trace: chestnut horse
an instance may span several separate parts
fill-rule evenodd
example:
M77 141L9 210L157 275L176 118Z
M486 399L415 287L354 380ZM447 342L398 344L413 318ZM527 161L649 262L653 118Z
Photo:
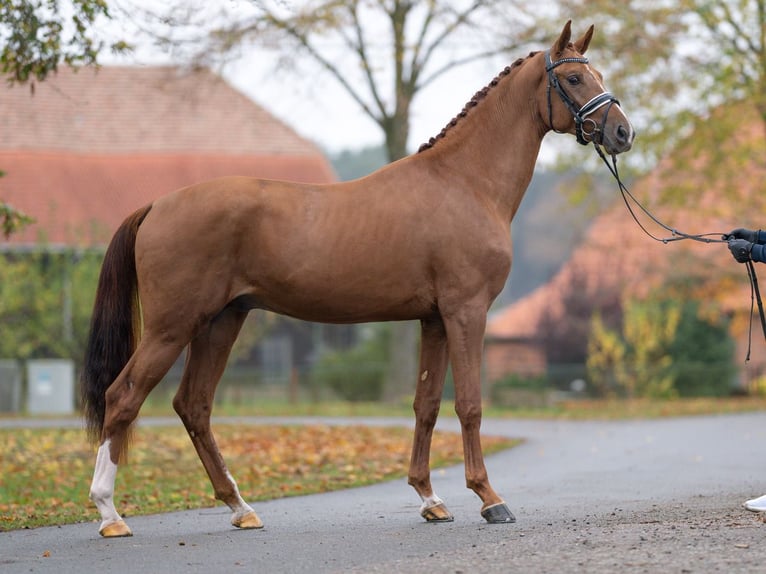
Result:
M629 150L635 131L614 97L604 90L601 76L584 57L594 26L572 44L569 21L549 51L533 53L508 67L468 103L458 117L418 152L355 181L325 185L300 184L229 176L180 189L131 214L117 230L106 252L97 291L83 377L83 397L88 428L99 445L90 495L101 514L100 534L106 537L132 534L112 502L117 465L127 447L129 431L145 399L188 345L185 370L173 403L211 480L216 496L231 508L234 527L261 528L263 523L241 496L211 433L210 418L214 392L243 321L250 309L263 309L305 320L333 323L419 320L421 325L420 365L414 402L416 421L408 480L422 500L420 514L428 521L449 521L454 518L431 487L429 461L431 438L439 408L448 360L452 365L455 384L455 407L462 429L466 483L482 501L481 515L489 522L514 522L513 514L488 481L480 442L482 345L488 308L504 285L511 266L510 225L529 183L543 137L551 130L575 134L580 142L599 144L611 155Z

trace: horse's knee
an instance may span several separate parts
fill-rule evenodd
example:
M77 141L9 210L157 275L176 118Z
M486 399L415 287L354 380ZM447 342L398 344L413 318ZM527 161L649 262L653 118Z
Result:
M415 414L416 422L427 428L432 428L435 426L438 416L440 408L440 402L438 402L423 404L416 403L412 406Z
M482 416L482 407L480 402L464 402L456 401L455 406L455 411L460 421L463 428L474 428L479 426L480 424Z
M479 472L475 474L466 474L466 486L467 488L476 492L480 491L486 488L489 482L488 476L485 470L484 472Z

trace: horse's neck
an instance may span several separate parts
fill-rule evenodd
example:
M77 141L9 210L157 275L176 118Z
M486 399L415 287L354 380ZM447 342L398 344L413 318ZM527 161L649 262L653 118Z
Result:
M440 140L427 152L434 160L463 176L468 187L485 195L495 205L501 217L510 221L515 214L531 179L545 130L541 128L536 107L536 98L532 92L540 83L534 69L518 69L505 77ZM536 61L527 61L523 66L535 66Z

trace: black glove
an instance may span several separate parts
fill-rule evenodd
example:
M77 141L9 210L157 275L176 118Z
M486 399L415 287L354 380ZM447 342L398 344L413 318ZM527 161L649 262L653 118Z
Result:
M759 231L742 228L738 228L733 230L727 234L723 236L723 240L728 240L737 239L744 240L750 243L759 243Z
M728 239L728 246L735 260L741 263L745 263L751 260L751 254L753 247L753 243L743 239ZM743 230L734 230L738 232ZM734 234L733 231L730 236Z

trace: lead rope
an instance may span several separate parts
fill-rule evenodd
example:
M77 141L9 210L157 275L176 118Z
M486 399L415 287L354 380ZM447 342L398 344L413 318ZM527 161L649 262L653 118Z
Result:
M748 260L746 263L751 286L751 305L749 329L748 344L748 349L746 358L746 362L750 360L753 308L753 299L757 300L759 314L764 335L766 338L766 318L760 294L756 272L752 260Z
M665 244L686 239L705 243L729 243L722 237L727 234L719 233L689 234L670 227L659 220L635 198L621 180L617 167L617 159L615 155L611 156L612 160L611 165L600 147L594 140L593 144L600 158L605 164L617 182L624 202L630 214L642 231L652 239ZM758 285L757 277L752 260L748 260L746 264L751 290L751 301L746 362L750 360L752 341L752 326L755 301L757 301L762 330L766 341L766 318ZM671 233L671 237L658 237L651 233L639 220L630 203L629 199L658 226ZM711 236L720 237L715 239Z

